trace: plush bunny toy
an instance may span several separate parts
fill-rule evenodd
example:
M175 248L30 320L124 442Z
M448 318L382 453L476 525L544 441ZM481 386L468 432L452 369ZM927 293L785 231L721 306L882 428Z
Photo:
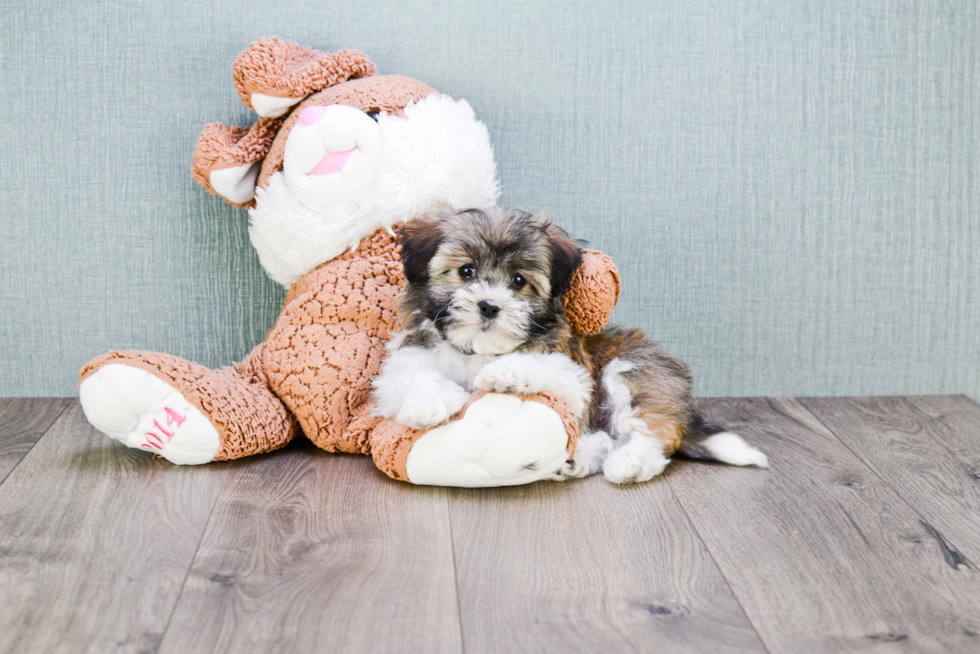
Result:
M324 450L371 454L377 466L391 477L418 484L480 486L521 484L553 476L574 451L578 428L568 403L557 397L475 393L464 408L445 424L421 432L371 415L371 382L379 373L388 339L397 326L396 299L404 280L394 228L440 205L458 209L494 205L499 193L495 163L487 131L466 102L454 100L415 80L399 76L375 76L375 67L360 51L344 50L332 55L270 37L254 42L234 63L234 80L243 101L261 117L249 130L211 123L202 131L194 155L193 175L206 189L236 206L249 206L250 238L268 275L290 289L280 316L265 340L240 363L216 371L165 353L117 350L93 359L81 371L80 397L86 416L95 427L128 446L157 454L176 464L198 464L239 458L280 448L301 432ZM601 330L619 295L618 274L607 256L584 250L584 262L564 300L573 326L584 334Z

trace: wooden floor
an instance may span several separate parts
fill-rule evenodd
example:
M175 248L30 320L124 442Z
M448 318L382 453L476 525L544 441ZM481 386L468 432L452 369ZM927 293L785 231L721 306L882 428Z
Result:
M88 425L76 400L60 399L0 400L0 652L583 652L834 652L839 651L980 652L980 407L963 396L819 399L718 399L703 402L711 418L741 433L770 454L770 471L676 461L653 483L614 488L600 476L578 481L486 490L423 488L389 481L364 457L326 454L304 442L252 460L181 468L111 442Z

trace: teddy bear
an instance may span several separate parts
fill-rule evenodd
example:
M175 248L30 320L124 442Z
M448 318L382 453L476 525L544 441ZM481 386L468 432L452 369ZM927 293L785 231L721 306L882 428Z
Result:
M206 190L249 212L249 237L268 276L289 289L280 315L265 339L239 363L216 370L168 354L144 351L113 351L92 359L82 368L78 394L86 417L98 430L130 447L158 455L177 465L236 459L281 448L301 433L325 451L369 454L378 468L394 479L419 484L475 487L521 484L560 476L575 447L579 427L567 401L544 393L531 396L477 392L446 422L421 431L372 415L371 391L397 323L397 299L404 280L396 234L399 226L438 207L463 208L493 206L499 195L496 166L486 127L465 100L455 100L411 78L379 74L368 58L354 49L327 53L271 37L253 42L233 63L233 78L242 101L260 117L249 129L213 123L203 129L194 152L192 175ZM608 256L583 248L583 262L563 300L573 328L585 334L601 330L620 294L618 273Z

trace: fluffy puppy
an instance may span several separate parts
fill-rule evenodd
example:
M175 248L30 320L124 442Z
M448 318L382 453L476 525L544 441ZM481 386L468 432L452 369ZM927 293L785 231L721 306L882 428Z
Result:
M580 247L544 215L494 207L486 210L445 211L404 225L401 234L401 256L407 280L400 302L401 330L389 344L390 353L374 385L375 413L418 429L439 425L461 409L473 390L529 394L545 392L564 398L578 415L581 432L575 455L554 477L581 477L602 469L609 480L618 483L646 481L661 472L674 454L741 465L767 466L767 457L736 435L703 422L691 398L691 376L687 367L652 344L638 330L610 327L595 335L583 336L571 332L561 299L581 261Z

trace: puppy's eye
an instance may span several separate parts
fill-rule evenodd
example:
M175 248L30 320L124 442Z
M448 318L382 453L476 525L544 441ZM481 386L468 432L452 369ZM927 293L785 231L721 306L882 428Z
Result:
M372 112L367 112L367 116L376 122L378 122L379 113L378 111L374 111Z
M519 274L515 274L512 278L511 283L514 288L519 289L523 288L527 283L524 277Z
M475 277L476 273L476 267L472 264L465 264L458 269L459 276L462 280L467 281L471 280Z

